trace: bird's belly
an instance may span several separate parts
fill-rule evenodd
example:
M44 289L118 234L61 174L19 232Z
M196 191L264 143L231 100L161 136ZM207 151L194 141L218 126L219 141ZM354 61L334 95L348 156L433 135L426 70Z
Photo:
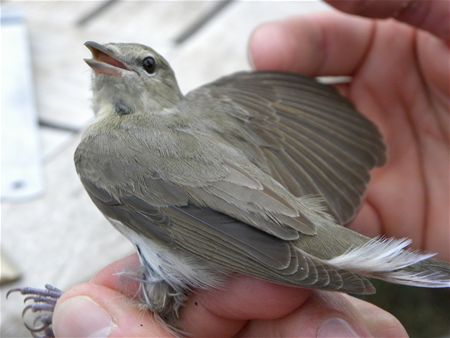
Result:
M215 266L208 262L193 256L182 255L174 249L138 234L125 225L120 221L108 218L115 228L131 241L138 249L139 258L142 266L145 271L147 282L158 282L165 281L172 287L177 290L182 290L195 288L218 287L224 280L225 274Z

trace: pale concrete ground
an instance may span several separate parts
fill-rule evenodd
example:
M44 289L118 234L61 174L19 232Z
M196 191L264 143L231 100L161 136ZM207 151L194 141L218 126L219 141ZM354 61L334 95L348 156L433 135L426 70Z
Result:
M174 39L217 3L204 1L188 2L142 1L118 2L83 27L77 27L74 22L100 4L98 1L75 2L31 1L20 2L10 1L6 5L14 5L24 10L30 34L37 104L41 119L81 130L93 116L90 107L90 70L82 60L90 55L82 43L87 40L102 42L114 41L143 43L151 46L164 54L174 67L183 91L187 91L206 82L235 71L249 69L246 46L251 31L262 22L292 15L329 10L323 3L311 1L283 2L234 2L230 4L199 31L181 45L174 44ZM80 134L45 128L40 128L40 135L44 157L45 191L43 195L26 203L15 204L1 203L1 247L23 274L23 278L18 282L0 288L0 300L1 310L0 333L1 337L28 337L28 332L23 328L20 316L22 305L20 296L12 296L6 303L5 294L9 288L26 285L40 287L48 282L64 290L72 285L86 280L103 266L132 252L132 246L108 224L87 197L75 173L72 157Z

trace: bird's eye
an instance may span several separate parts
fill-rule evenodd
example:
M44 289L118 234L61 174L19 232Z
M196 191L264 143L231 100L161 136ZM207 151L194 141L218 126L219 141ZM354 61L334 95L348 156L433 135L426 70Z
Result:
M144 58L142 63L143 67L147 73L152 74L155 72L156 64L156 62L154 58L150 56Z

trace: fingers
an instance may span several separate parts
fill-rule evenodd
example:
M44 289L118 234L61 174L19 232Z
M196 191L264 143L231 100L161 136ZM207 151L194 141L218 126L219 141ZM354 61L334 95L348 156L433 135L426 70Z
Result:
M137 298L139 284L138 277L139 279L138 272L140 269L140 265L139 260L136 254L134 254L119 260L109 265L95 275L90 281L92 283L104 286L117 291L126 296L133 299Z
M450 4L448 0L440 1L423 1L411 0L401 1L383 0L373 1L361 0L357 1L339 0L326 0L329 4L342 11L353 14L374 18L386 18L391 17L430 32L440 38L448 42L450 41L450 25L447 24L450 20Z
M389 313L372 304L351 296L343 295L352 305L368 329L374 337L394 338L409 337L406 331L399 321L399 320Z
M328 338L335 337L343 338L346 337L390 337L394 338L407 337L407 334L401 325L395 318L384 311L372 305L348 296L339 293L323 292L315 292L309 300L303 305L287 316L271 321L252 321L240 334L241 337L256 337L267 336L268 332L272 333L272 337L291 337L295 336Z
M164 337L173 337L166 331L153 319L151 312L143 308L133 299L137 299L138 287L137 274L139 263L136 254L115 262L108 266L97 274L90 282L75 287L65 293L58 301L53 318L53 327L56 337L147 337L151 336Z
M295 336L314 337L391 337L396 338L407 337L405 330L395 317L373 305L343 294L328 292L314 292L305 289L284 287L246 277L233 278L226 286L226 290L211 291L198 293L190 299L183 313L182 320L182 327L193 336L250 337L291 337Z
M275 337L294 336L300 333L304 336L333 337L407 337L404 329L394 317L373 305L339 293L323 292L314 292L305 289L285 287L246 277L235 277L226 283L221 290L198 291L191 296L182 312L181 327L193 336L250 337L268 336ZM77 286L65 293L58 302L53 317L53 327L57 337L146 337L150 336L173 337L154 320L152 314L127 296L135 296L137 289L137 283L123 283L128 279L118 274L124 271L132 271L138 264L137 256L133 255L110 265L100 272L88 283Z
M53 329L56 337L154 337L173 337L154 321L153 317L148 310L141 309L137 303L120 293L107 287L90 283L86 283L77 286L65 293L58 302L53 315Z
M253 319L268 320L285 316L303 304L308 298L312 291L304 289L285 287L247 277L240 276L232 279L224 286L223 290L203 291L194 294L189 300L182 314L181 326L194 337L206 337L210 336L231 337L241 330L248 321Z
M353 75L359 68L370 50L375 32L376 21L338 13L325 13L302 17L296 17L276 22L263 24L254 31L250 39L249 50L250 61L256 69L295 72L310 76L345 75ZM450 19L450 10L449 1L407 1L405 9L398 9L406 3L402 1L352 1L328 0L331 4L340 9L350 13L373 17L387 17L395 14L395 18L427 30L450 43L450 27L447 23Z
M264 24L255 30L250 40L249 55L255 68L259 70L270 70L295 72L310 76L337 75L353 75L363 61L371 45L371 39L374 32L374 21L337 13L325 13L318 15L298 18L292 18L278 22Z

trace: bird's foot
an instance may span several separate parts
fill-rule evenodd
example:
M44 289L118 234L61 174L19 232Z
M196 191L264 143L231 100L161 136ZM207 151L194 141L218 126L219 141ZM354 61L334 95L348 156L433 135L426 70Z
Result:
M7 292L6 297L15 292L19 293L25 296L24 300L25 306L22 312L22 319L23 317L25 327L29 330L32 336L38 338L55 338L52 327L52 318L54 309L57 301L63 292L57 288L47 284L44 289L39 289L28 287L12 289Z

